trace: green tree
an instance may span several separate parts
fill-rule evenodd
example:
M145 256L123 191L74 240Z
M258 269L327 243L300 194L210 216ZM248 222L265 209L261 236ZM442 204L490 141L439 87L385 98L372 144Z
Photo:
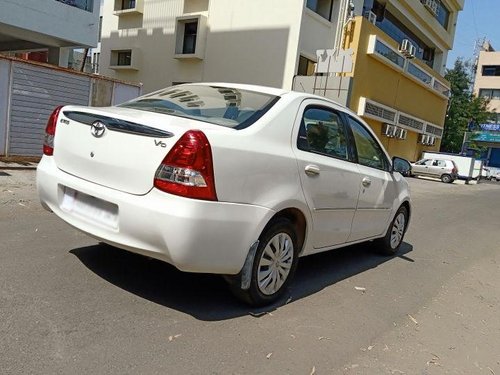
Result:
M469 123L477 124L484 123L491 115L487 109L489 102L484 98L474 96L472 89L474 72L471 62L460 58L455 61L453 69L448 69L445 78L450 82L451 86L449 105L445 121L445 127L440 151L456 153L461 151L464 134L468 129Z

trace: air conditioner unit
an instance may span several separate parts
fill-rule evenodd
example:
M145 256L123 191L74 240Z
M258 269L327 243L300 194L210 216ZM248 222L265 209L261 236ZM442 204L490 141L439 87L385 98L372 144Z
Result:
M397 128L395 132L395 137L399 139L403 140L407 138L407 130L406 130L402 128Z
M437 0L422 0L422 2L428 11L435 16L437 16L438 12L438 5L439 5Z
M436 142L436 138L433 136L429 136L428 139L428 145L433 146L434 146Z
M382 134L388 137L394 137L397 128L393 125L388 124L384 124L382 130Z
M375 25L376 23L377 16L376 15L374 12L368 10L364 12L364 17L371 23Z
M422 145L426 145L428 141L428 136L425 134L421 134L419 138L419 143L424 144Z
M411 59L415 57L416 51L416 47L412 44L410 40L406 39L404 39L401 43L399 50L405 57Z

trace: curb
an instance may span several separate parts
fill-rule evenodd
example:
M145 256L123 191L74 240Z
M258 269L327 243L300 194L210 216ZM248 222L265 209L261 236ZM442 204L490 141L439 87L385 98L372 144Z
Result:
M37 164L33 163L25 163L21 164L17 163L10 163L0 162L0 170L34 170L37 168Z

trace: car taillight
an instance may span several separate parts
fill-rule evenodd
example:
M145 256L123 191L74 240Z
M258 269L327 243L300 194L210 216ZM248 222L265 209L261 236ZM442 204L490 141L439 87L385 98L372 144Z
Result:
M49 118L45 131L45 135L43 147L43 154L45 155L52 156L54 151L54 140L57 122L58 117L59 113L63 106L59 106L53 111Z
M455 174L459 171L457 169L455 166L452 170L452 173Z
M215 184L212 155L210 143L203 132L199 130L189 130L182 136L168 153L156 171L154 181L154 186L159 189L165 192L185 197L199 199L216 201L217 199L215 188Z

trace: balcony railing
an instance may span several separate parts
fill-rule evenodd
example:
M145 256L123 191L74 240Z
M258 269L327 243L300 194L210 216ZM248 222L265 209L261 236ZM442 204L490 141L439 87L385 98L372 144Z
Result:
M400 71L408 77L424 86L431 91L436 93L443 97L448 98L450 91L449 87L418 65L407 58L400 52L381 39L376 35L371 35L369 41L367 53L385 64L390 66Z
M54 0L63 3L67 5L71 6L87 11L92 12L93 10L93 0Z

